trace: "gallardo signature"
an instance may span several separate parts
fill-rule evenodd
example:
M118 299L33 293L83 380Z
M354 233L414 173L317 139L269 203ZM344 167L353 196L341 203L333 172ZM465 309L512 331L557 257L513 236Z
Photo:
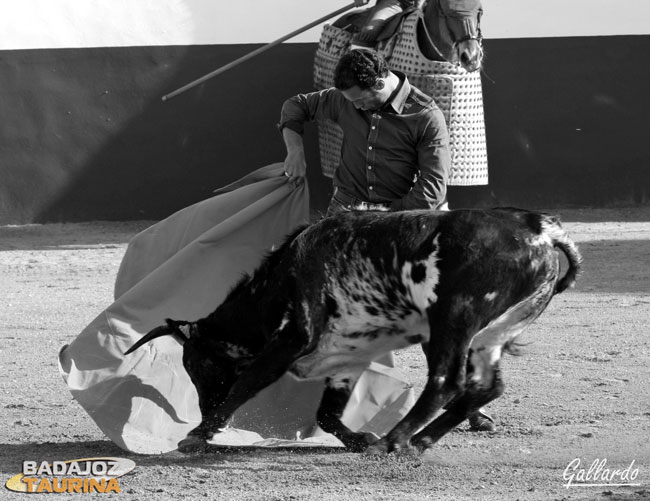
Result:
M613 468L607 467L607 459L595 459L588 468L582 468L580 458L574 458L568 465L564 471L563 478L566 482L565 486L566 488L578 486L587 487L599 487L610 486L614 487L631 486L640 486L642 483L634 483L639 474L639 468L635 468L635 459L625 469Z

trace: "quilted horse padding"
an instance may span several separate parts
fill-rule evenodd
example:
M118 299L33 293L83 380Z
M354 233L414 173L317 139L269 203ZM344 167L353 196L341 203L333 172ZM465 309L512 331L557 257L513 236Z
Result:
M467 186L488 184L488 167L481 81L479 72L467 72L462 67L449 63L430 60L424 57L417 44L416 27L422 15L422 11L416 10L403 17L399 28L393 37L378 43L377 50L385 56L391 68L406 74L410 82L424 92L432 96L444 114L449 130L452 168L448 184ZM325 25L315 57L314 70L314 84L317 90L333 87L334 70L341 56L349 50L352 33L332 25ZM336 123L329 120L320 120L318 124L321 165L324 174L331 178L339 162L343 133Z

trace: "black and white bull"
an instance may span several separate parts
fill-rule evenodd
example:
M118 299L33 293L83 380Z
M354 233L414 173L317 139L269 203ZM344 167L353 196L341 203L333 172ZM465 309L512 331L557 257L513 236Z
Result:
M375 212L357 212L337 214L294 232L281 247L270 254L252 275L244 277L210 316L192 322L171 320L146 334L127 353L157 337L171 334L184 343L183 363L197 389L203 422L178 444L181 450L196 450L224 427L239 406L287 372L298 378L326 378L326 386L316 419L322 429L337 436L350 450L390 451L411 446L423 451L482 406L501 395L504 387L499 370L499 358L522 330L543 312L553 296L574 284L582 258L555 217L517 209L501 208L490 210ZM397 350L421 343L428 363L428 382L412 410L383 438L353 432L339 421L357 379L371 361L392 350ZM568 268L561 278L558 248L567 256ZM436 413L445 407L446 411L434 420Z

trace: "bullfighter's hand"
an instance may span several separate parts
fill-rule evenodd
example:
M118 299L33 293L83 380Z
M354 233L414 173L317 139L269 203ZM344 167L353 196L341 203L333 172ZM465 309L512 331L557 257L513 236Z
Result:
M284 162L284 175L289 178L290 186L295 187L303 183L306 175L306 163L304 151L303 149L290 149Z
M355 3L355 7L361 7L369 3L369 0L355 0L354 3Z

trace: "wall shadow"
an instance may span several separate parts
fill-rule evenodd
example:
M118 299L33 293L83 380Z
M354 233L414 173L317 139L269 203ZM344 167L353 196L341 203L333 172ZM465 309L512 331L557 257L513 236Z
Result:
M311 90L311 68L309 64L296 65L295 61L309 60L314 50L312 44L290 44L274 49L166 102L161 101L161 96L257 48L252 45L125 48L98 49L96 54L74 51L61 51L56 60L60 68L86 67L85 73L96 81L83 84L95 88L103 99L104 120L93 118L77 125L86 129L77 136L92 135L111 137L95 154L83 161L83 151L78 152L79 164L68 171L69 184L35 215L36 222L99 220L161 219L191 204L212 196L212 191L262 166L283 160L286 154L281 136L276 126L284 99L296 93ZM313 194L322 192L316 187L330 183L320 174L317 154L311 147L307 156L311 166L309 180ZM112 88L102 95L100 81L108 74ZM114 77L126 69L131 72L133 68L139 68L127 81ZM315 127L306 134L306 144L316 145ZM322 197L314 195L315 206L322 205ZM112 135L108 129L111 123L117 124Z

